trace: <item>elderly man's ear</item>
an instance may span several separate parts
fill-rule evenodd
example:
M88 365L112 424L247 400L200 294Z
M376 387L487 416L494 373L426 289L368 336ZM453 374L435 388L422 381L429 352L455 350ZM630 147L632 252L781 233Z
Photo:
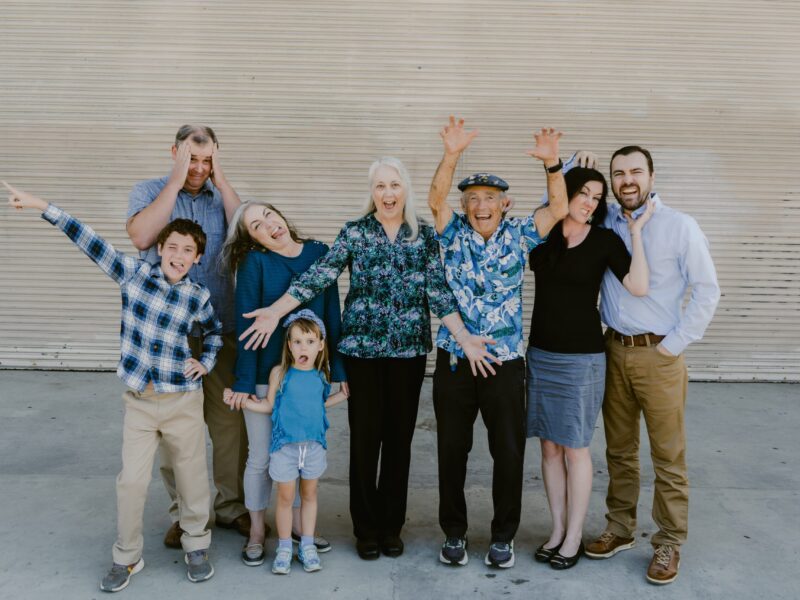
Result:
M515 202L514 198L510 196L503 197L502 207L502 211L504 214L509 212L514 206Z

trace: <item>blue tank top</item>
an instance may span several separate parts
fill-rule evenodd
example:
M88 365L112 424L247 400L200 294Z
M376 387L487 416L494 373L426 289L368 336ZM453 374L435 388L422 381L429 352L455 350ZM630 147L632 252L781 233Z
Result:
M273 427L270 453L276 452L285 444L315 441L327 449L325 433L329 425L324 404L330 389L330 384L326 382L322 373L316 370L305 371L290 367L276 395L272 416Z

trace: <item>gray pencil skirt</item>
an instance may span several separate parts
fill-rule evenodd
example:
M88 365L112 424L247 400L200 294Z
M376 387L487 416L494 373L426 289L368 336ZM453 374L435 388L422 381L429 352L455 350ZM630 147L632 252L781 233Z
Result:
M566 354L549 352L530 346L527 352L527 436L545 439L570 448L582 448L590 445L598 415L602 405L604 390L606 361L604 353L588 354Z

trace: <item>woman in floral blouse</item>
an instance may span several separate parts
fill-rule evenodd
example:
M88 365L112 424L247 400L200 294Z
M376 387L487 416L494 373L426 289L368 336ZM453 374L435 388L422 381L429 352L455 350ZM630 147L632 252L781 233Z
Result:
M350 394L348 409L350 429L350 510L360 558L377 559L382 551L386 556L398 556L404 552L400 532L405 519L411 442L413 437L427 353L432 349L429 311L440 317L462 346L474 370L494 372L488 361L495 360L485 347L490 339L471 335L463 325L454 296L446 282L433 228L417 219L409 176L401 161L393 158L380 158L369 169L370 192L362 218L346 223L328 253L294 281L287 293L270 306L243 315L256 320L241 336L249 338L245 348L266 344L281 317L318 294L335 281L345 268L350 268L350 289L346 299L338 351L344 355Z

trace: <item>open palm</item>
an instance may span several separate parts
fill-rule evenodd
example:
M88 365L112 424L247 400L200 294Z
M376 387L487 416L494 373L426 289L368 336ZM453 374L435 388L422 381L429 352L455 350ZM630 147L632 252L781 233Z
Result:
M535 148L527 154L545 162L557 161L559 158L559 141L563 133L552 128L543 128L538 132L533 133L536 143Z

